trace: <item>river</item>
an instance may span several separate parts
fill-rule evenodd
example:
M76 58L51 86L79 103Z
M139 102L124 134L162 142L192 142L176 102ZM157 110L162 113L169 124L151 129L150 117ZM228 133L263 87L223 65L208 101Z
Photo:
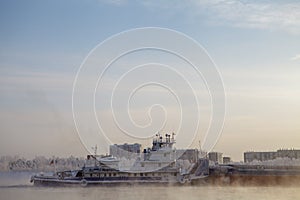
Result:
M296 200L300 199L300 187L299 186L215 186L204 185L198 186L151 186L147 185L137 186L99 187L36 187L29 183L29 178L31 174L26 172L20 172L16 173L0 173L0 200L15 200L19 199L26 200L65 200L69 199L76 200L83 199L92 200L106 199L110 200L119 199L126 199L130 200L135 199L143 199L147 200L160 199L170 199L175 200L180 199L189 200L198 199L213 200L218 199L222 200L225 199L251 200L255 199L264 200Z

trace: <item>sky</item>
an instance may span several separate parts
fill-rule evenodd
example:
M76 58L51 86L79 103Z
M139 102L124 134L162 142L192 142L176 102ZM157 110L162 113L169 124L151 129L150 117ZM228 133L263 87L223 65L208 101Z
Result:
M138 52L113 64L103 80L104 87L99 86L96 91L96 112L105 132L110 132L109 142L100 141L93 136L100 131L90 125L91 121L83 113L89 114L90 110L81 110L80 115L86 128L79 133L74 123L72 109L72 97L73 85L77 73L84 60L93 48L110 37L124 31L146 27L157 27L174 30L189 36L203 47L215 64L222 78L226 96L226 113L224 126L219 139L212 150L221 152L237 161L242 160L244 151L272 151L281 148L300 148L300 1L283 1L252 1L216 0L156 1L102 0L72 1L2 0L0 6L0 155L16 155L30 157L37 155L84 156L95 142L102 153L107 153L109 143L134 142L134 137L119 137L120 132L111 119L110 107L101 97L106 98L118 79L134 65L157 62L170 62L174 69L185 71L184 75L193 83L200 101L199 109L201 120L197 139L178 134L177 139L184 138L189 141L193 140L189 148L199 148L198 141L202 142L204 133L209 127L209 119L211 115L209 95L200 77L195 76L186 64L166 53L151 51ZM180 107L172 91L157 85L139 88L130 104L132 121L128 121L127 115L120 117L124 128L130 130L129 124L137 126L142 135L148 138L143 141L143 145L150 145L154 130L171 132L178 129L181 107L186 115L182 132L190 132L192 117L197 117L195 103L191 100L194 94L185 88L185 82L180 82L180 77L170 69L156 64L125 77L112 104L116 110L116 115L122 115L126 106L123 100L137 85L133 81L152 80L156 81L167 80L166 84L178 89L175 93L182 97ZM116 45L95 59L103 59L120 46ZM82 137L89 137L90 142L86 148L82 143ZM151 129L142 129L152 122ZM84 100L85 92L77 94ZM161 122L167 120L163 129ZM183 49L183 44L178 43L178 47ZM158 43L164 43L163 39L158 39ZM84 81L89 82L89 76Z

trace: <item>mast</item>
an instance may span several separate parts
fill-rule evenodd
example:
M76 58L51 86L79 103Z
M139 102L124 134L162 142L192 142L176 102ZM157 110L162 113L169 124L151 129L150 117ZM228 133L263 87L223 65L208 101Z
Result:
M97 143L94 148L93 146L92 148L94 151L94 157L95 163L94 164L96 168L97 165L97 156L96 158L97 154Z

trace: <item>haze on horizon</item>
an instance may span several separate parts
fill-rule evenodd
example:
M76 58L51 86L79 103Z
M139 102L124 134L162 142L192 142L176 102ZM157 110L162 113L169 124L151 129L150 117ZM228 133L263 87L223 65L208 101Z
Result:
M187 0L183 1L132 1L120 0L60 1L19 1L0 1L0 44L0 155L17 155L31 157L37 155L56 156L85 156L86 151L77 134L72 115L72 87L78 68L91 49L110 36L129 29L141 27L161 27L177 30L193 38L205 48L218 67L223 80L226 94L226 112L225 125L221 136L214 149L232 157L236 161L242 160L243 151L252 150L275 150L281 148L300 148L300 2L296 1L222 1L218 0L208 1ZM171 116L176 116L178 112L174 98L169 98L161 88L150 87L137 94L136 99L138 103L133 105L132 117L140 124L147 124L149 119L143 105L148 105L154 98L169 105L170 118L165 130L172 131L179 121ZM205 89L199 80L199 92L205 117L209 117L205 109L208 101L205 95ZM122 69L117 67L106 75L108 82L120 74ZM154 109L152 114L161 118L161 110ZM141 76L133 75L132 80L144 79L148 74ZM97 111L105 114L107 108L100 105ZM119 67L130 63L130 59L119 63ZM107 127L113 132L117 131L107 122ZM192 144L193 149L199 147L197 141ZM135 141L116 140L113 141L123 143ZM108 149L107 144L99 142L104 148ZM170 80L177 80L175 76L169 76ZM168 76L161 71L160 77ZM141 59L143 54L134 58ZM125 90L128 85L121 85ZM184 108L190 109L185 103Z

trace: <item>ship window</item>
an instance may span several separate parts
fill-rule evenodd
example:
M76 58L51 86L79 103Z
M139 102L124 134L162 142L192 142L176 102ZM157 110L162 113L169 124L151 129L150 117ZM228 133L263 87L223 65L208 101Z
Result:
M155 176L154 172L153 174L152 172L152 176Z
M113 175L114 176L116 176L115 172Z
M135 176L137 176L136 172L134 175Z
M83 175L82 171L79 171L76 176L77 177L82 177Z
M104 176L106 177L107 176L105 172Z
M143 173L140 173L140 176L143 176Z
M94 175L90 174L90 178L91 177Z
M175 174L174 172L174 176L177 176L176 172Z
M111 173L109 173L109 176L111 176Z
M144 167L144 163L142 163L141 166Z

